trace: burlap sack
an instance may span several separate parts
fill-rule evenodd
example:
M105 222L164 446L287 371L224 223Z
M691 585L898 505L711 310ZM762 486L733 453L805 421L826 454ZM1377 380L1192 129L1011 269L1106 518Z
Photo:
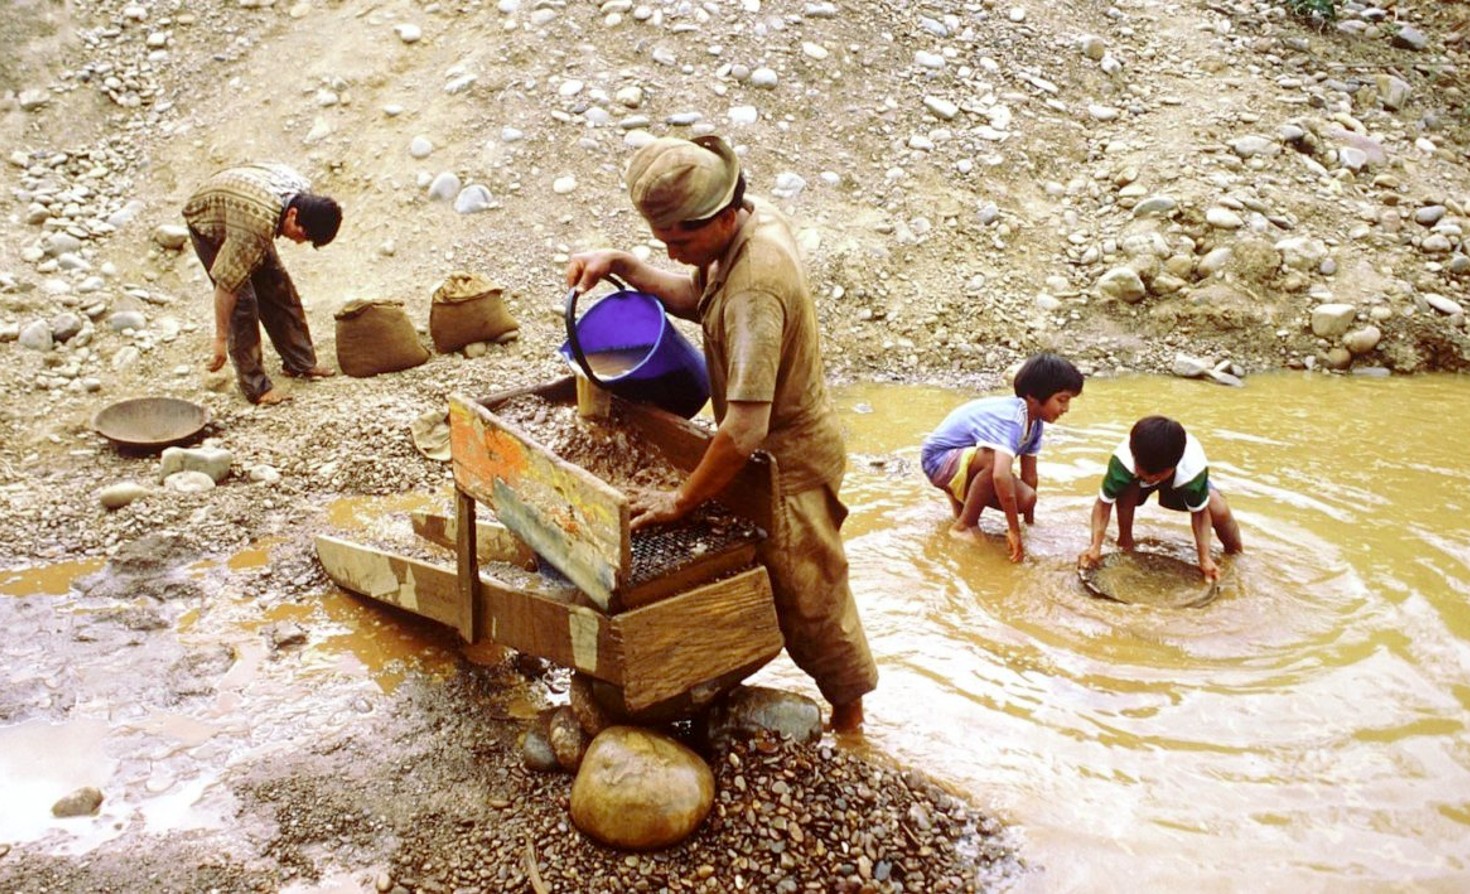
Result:
M400 300L363 300L350 301L336 313L336 348L339 368L348 376L364 377L411 368L425 362L431 355L421 342Z
M503 289L478 274L466 272L455 272L448 276L433 292L430 316L430 334L436 350L442 353L452 352L474 342L494 342L509 338L519 327L508 311L503 296Z

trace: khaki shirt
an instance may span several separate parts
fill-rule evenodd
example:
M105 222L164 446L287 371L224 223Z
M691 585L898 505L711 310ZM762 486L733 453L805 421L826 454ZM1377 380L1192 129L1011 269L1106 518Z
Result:
M695 286L701 290L699 306L716 420L723 420L729 400L771 403L770 431L762 447L776 457L783 491L791 495L822 484L838 484L845 468L845 451L837 419L825 386L816 317L796 243L786 219L768 202L754 197L746 201L747 219L722 257L712 268L695 271Z
M183 209L183 216L191 229L221 247L209 272L214 284L232 292L239 292L266 257L277 235L284 210L294 195L309 191L311 183L293 169L281 164L253 164L223 170L213 175L193 195Z

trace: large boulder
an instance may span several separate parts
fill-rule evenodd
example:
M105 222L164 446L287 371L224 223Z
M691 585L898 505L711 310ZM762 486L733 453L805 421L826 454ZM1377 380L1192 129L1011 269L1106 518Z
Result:
M714 801L714 777L706 763L690 749L662 734L631 726L609 726L589 744L572 788L570 809L574 824L585 834L605 845L632 850L651 850L672 846L688 837L706 817Z

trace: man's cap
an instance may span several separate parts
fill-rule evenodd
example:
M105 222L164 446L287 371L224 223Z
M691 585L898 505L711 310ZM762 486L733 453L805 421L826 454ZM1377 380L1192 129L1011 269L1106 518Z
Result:
M630 160L625 176L631 200L652 227L662 229L682 222L703 220L713 216L727 206L733 197L740 175L740 163L732 148L718 135L706 135L691 140L669 137L659 138L639 149Z

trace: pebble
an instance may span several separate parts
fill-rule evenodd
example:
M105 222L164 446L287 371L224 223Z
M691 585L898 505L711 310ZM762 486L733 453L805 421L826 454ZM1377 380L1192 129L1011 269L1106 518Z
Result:
M458 176L451 172L441 172L430 181L427 192L430 200L441 201L450 201L456 199L460 192L462 184Z
M104 488L98 494L99 501L105 509L114 510L121 508L147 495L150 491L146 486L129 481L115 483Z
M216 483L208 474L198 471L180 471L166 477L163 482L166 489L173 492L189 494L206 492L216 487Z
M1376 326L1369 325L1347 332L1343 337L1343 345L1353 356L1360 356L1372 352L1382 340L1382 331Z
M1427 305L1440 313L1447 315L1463 315L1465 311L1461 304L1450 298L1434 293L1427 293L1422 296Z
M1127 267L1120 267L1108 271L1097 280L1096 287L1101 294L1130 304L1139 302L1146 296L1147 291L1141 278L1135 270Z
M73 791L53 804L51 811L54 817L63 818L90 816L96 814L104 800L103 793L95 787L87 786Z
M20 328L18 336L18 342L21 346L34 351L45 352L52 350L54 342L51 324L44 320L36 320Z
M479 184L471 184L458 191L454 198L454 210L461 214L470 214L482 212L496 207L493 197L486 186ZM436 197L431 187L430 196Z
M1242 227L1245 223L1238 214L1228 209L1216 206L1208 209L1206 213L1206 220L1211 226L1221 229L1234 230Z
M1331 339L1339 338L1347 332L1356 315L1356 306L1344 303L1326 303L1316 307L1311 311L1310 327L1313 334L1319 337Z
M219 447L204 446L195 448L173 447L165 448L161 454L158 478L163 483L176 474L185 471L192 471L205 473L213 485L221 482L229 475L234 459L231 451Z
M950 100L933 95L924 97L923 102L924 108L936 117L946 121L952 120L958 115L959 107Z

